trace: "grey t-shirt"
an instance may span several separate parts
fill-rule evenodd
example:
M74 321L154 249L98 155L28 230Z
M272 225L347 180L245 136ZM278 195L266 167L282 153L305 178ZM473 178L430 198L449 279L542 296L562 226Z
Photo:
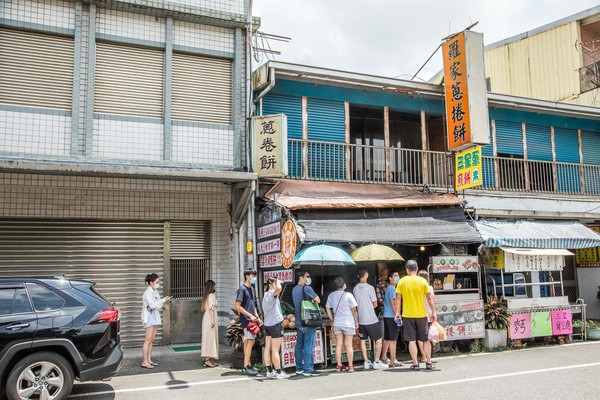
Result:
M263 298L262 306L264 313L264 326L273 326L284 320L281 310L279 297L274 297L274 289L266 292Z
M358 319L360 325L369 325L378 323L378 319L374 309L373 302L377 300L376 294L373 286L372 286L367 283L360 283L355 286L353 293L358 305Z

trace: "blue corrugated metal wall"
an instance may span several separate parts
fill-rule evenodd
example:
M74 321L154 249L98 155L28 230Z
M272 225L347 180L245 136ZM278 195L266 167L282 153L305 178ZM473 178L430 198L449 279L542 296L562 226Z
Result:
M297 96L289 96L283 95L267 94L262 100L262 115L281 114L285 114L287 117L288 129L288 138L298 139L302 139L302 98ZM288 143L288 172L290 176L296 177L300 177L302 172L302 168L301 164L302 160L300 147L298 144Z
M581 135L582 137L582 144L583 160L585 164L589 164L600 165L600 132L582 131ZM586 194L591 194L600 195L600 167L593 168L591 167L586 167L585 172L585 180Z
M560 128L555 128L555 138L556 162L575 163L580 163L579 148L579 144L577 130ZM562 164L557 165L558 187L559 192L576 193L580 193L580 172L578 166Z
M497 151L500 154L504 154L523 155L524 153L523 149L522 128L520 123L496 120L496 129Z
M344 125L345 117L344 102L325 100L313 98L308 98L308 137L310 141L331 142L341 143L339 145L314 143L309 145L309 152L308 156L309 168L309 177L319 179L343 179L345 176L345 150L343 145L345 142L345 132Z
M483 188L495 188L495 167L493 159L485 158L482 161L483 184L482 184ZM493 157L493 141L492 128L492 124L490 121L489 126L489 130L490 144L486 146L482 146L482 155L484 156Z
M533 160L548 161L552 161L551 132L549 126L542 126L540 125L526 124L526 141L527 145L528 159Z

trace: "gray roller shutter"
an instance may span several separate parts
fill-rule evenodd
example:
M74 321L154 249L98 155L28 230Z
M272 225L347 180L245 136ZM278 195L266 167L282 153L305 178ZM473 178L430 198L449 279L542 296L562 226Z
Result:
M163 81L164 51L159 49L153 49L100 42L96 46L96 53L94 99L94 109L95 113L120 114L161 118L163 107Z
M118 222L0 221L0 276L50 276L63 273L67 278L83 279L97 282L96 288L110 301L114 302L121 311L121 333L124 346L138 346L143 343L144 331L141 322L141 298L146 287L144 280L146 275L153 272L163 276L163 223ZM162 334L160 329L156 340L162 341Z
M5 29L0 29L0 103L71 110L74 49L73 38Z
M232 61L180 53L173 53L172 82L172 119L229 124L231 123L232 104Z

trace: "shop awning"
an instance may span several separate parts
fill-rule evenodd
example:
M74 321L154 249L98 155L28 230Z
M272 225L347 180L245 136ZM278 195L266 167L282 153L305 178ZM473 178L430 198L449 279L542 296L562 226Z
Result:
M390 209L327 210L297 211L298 222L304 230L306 242L320 242L318 241L345 243L352 242L369 242L409 244L466 243L479 243L483 241L472 223L467 220L461 207L422 207L424 208Z
M565 249L537 249L519 248L501 247L502 250L509 253L523 255L547 255L568 256L575 254Z
M576 221L555 222L537 221L517 221L511 222L480 219L476 223L478 229L485 242L486 246L491 248L498 247L551 249L576 249L600 246L600 235Z
M281 179L264 196L291 210L310 209L342 209L365 208L425 207L458 205L466 202L452 194L425 193L421 190L404 186L380 184L363 184L339 182L323 182L296 180L289 180Z

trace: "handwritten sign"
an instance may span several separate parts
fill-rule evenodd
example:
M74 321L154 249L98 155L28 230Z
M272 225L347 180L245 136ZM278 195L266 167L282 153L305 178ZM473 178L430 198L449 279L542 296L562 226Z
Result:
M264 176L283 176L287 175L288 168L287 155L287 117L283 114L277 115L261 116L252 118L253 122L252 126L253 136L254 171L259 175Z
M293 283L294 281L294 270L287 269L285 270L278 270L264 271L263 274L263 280L265 283L268 279L272 278L276 278L282 281L283 282L289 283Z
M280 221L276 221L278 222L273 223L263 226L257 228L257 240L259 240L278 235L281 233L281 226Z
M526 254L520 254L505 252L504 256L505 272L528 272L551 271L561 271L564 264L563 255Z
M281 239L279 238L275 238L273 239L264 241L257 243L257 254L263 254L281 250Z
M258 257L259 265L262 268L277 267L281 267L282 265L281 254L282 253L278 252L276 253L261 255Z
M525 313L521 314L512 314L510 317L509 336L510 334L511 339L524 339L532 337L532 315L529 313Z
M297 336L297 331L285 331L283 335L281 346L281 356L282 368L288 368L296 365L295 356L295 351ZM324 352L322 332L319 328L316 333L316 344L313 352L315 364L324 363Z
M572 315L571 310L555 310L551 312L552 318L552 335L563 335L572 333Z
M551 315L549 311L542 311L540 312L533 312L531 320L532 330L532 337L537 337L552 336L552 322Z
M352 342L353 352L353 361L358 361L363 360L362 352L360 347L361 343L359 336L355 335ZM335 357L335 352L337 343L335 337L330 338L330 352L332 363L336 362ZM372 356L372 340L366 340L365 345L368 355ZM341 362L348 362L347 356L347 352L344 346L342 351Z

